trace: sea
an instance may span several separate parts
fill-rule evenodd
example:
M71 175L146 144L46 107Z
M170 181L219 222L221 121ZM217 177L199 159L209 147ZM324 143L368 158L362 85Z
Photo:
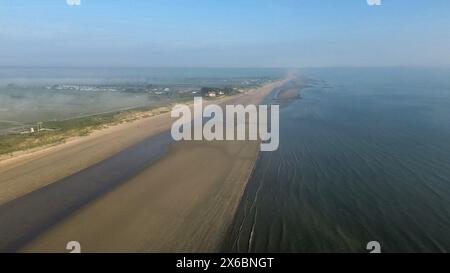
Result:
M273 152L261 152L222 249L227 252L369 252L368 243L374 241L380 245L381 252L450 252L450 68L317 68L299 70L299 76L313 83L299 89L300 99L280 106L280 148Z
M65 83L104 84L131 82L166 84L180 83L205 84L243 78L280 77L289 71L306 84L299 86L299 98L280 104L280 145L278 150L271 152L261 152L222 247L224 252L369 252L368 243L375 241L380 245L381 252L450 252L450 68L343 68L285 69L139 68L109 69L105 68L0 68L0 86L4 89L0 103L0 120L27 122L36 116L36 109L42 113L39 119L65 114L72 116L87 113L100 105L116 108L134 104L144 100L135 94L75 95L71 94L49 94L32 86ZM32 91L21 94L6 87L11 83ZM266 102L276 104L281 103L269 97Z

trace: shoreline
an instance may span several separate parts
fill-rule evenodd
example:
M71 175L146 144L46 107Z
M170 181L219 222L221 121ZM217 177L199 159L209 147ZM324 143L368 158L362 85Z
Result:
M169 111L155 115L138 119L131 122L121 123L96 130L86 136L79 136L71 138L65 142L47 146L43 146L32 150L21 152L15 156L0 160L0 205L78 172L112 156L136 143L170 129L173 120L170 116L170 108ZM250 89L244 93L219 98L205 103L222 103L244 97L256 90ZM188 106L193 107L193 103L189 101Z
M131 252L169 252L176 251L185 252L218 251L227 229L232 220L259 154L259 141L191 141L171 144L167 153L131 178L91 201L51 226L20 250L26 252L66 252L64 241L79 238L86 252L120 251ZM223 102L234 103L259 103L279 85L286 80L275 82L246 94L228 99ZM51 185L57 187L59 181Z

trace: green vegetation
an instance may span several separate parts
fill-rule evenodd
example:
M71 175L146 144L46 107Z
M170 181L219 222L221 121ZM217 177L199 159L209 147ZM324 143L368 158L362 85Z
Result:
M160 106L154 106L150 107L144 107L128 110L101 114L84 117L65 120L49 121L43 122L41 126L44 129L38 132L37 125L33 127L35 131L34 133L23 133L0 135L0 155L8 154L17 151L27 150L46 145L61 143L65 142L68 138L80 136L86 136L95 130L105 128L108 126L131 121L150 116L163 112L168 112L168 107L167 109Z
M82 117L64 120L43 121L40 126L41 130L38 130L38 125L33 126L34 133L28 132L0 135L0 155L10 154L17 151L21 151L64 142L71 137L86 136L95 130L100 129L117 124L131 121L169 111L168 105L172 103L191 101L196 93L177 93L167 92L160 104L155 106L142 107L133 109ZM223 88L215 87L203 87L200 91L201 95L211 99L215 99L207 97L209 92L214 92L217 97L238 94L240 89L228 87ZM250 87L241 87L244 91ZM30 130L31 126L23 130Z

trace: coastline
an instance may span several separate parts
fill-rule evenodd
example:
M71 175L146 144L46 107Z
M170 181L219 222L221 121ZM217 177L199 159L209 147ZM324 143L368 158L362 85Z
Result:
M112 156L136 143L170 129L173 120L170 116L170 110L159 114L139 118L130 122L120 123L96 130L86 136L73 137L64 142L40 147L30 150L15 153L14 156L4 156L0 163L0 205L12 200L78 172ZM248 95L256 91L252 89L240 94L216 99L205 103L222 103ZM192 107L192 102L186 103Z
M259 150L259 141L247 142L238 141L216 142L199 141L201 142L181 142L173 144L164 156L129 180L94 200L50 228L20 250L26 252L65 252L65 240L69 238L80 238L87 252L108 251L160 251L164 252L177 251L217 251L232 219L257 158ZM247 93L226 99L222 103L259 103L277 86L285 81L275 82ZM204 225L204 220L210 224Z

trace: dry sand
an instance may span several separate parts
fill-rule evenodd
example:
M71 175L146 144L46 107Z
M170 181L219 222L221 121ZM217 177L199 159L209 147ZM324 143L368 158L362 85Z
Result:
M73 240L81 242L82 252L170 252L174 251L199 252L217 251L238 205L247 181L258 155L259 145L257 141L188 141L174 144L163 158L150 166L125 183L91 202L46 231L23 248L23 252L65 252L66 243ZM170 116L166 113L158 116L123 125L84 139L45 151L24 159L4 165L0 175L0 202L19 196L78 171L105 158L139 140L167 129L171 126ZM227 99L226 104L237 104L259 103L275 87L283 83L277 82L242 95ZM78 160L66 160L74 157Z
M124 123L95 131L88 136L73 138L62 144L39 148L35 150L16 153L13 157L0 160L0 205L14 199L82 170L113 155L122 150L142 140L169 129L172 123L169 112L158 115L141 119L128 123ZM241 94L234 97L227 97L213 101L216 103L224 102L248 95L246 94ZM250 93L256 92L251 90Z

